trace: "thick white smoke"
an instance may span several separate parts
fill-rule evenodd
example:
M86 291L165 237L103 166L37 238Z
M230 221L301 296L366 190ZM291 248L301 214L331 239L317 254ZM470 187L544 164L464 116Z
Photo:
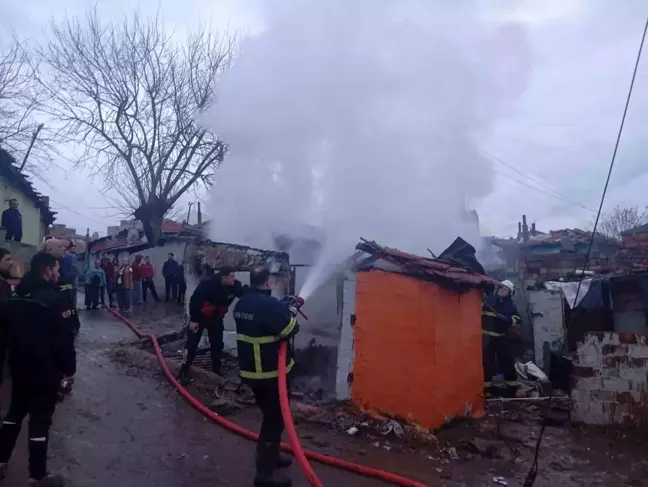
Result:
M351 254L360 237L426 256L426 247L438 253L459 235L476 243L476 230L464 216L466 205L489 193L492 181L491 164L480 155L479 143L525 89L530 64L525 32L519 25L499 25L483 20L474 2L432 2L428 0L295 0L267 3L267 7L280 3L279 10L267 9L265 30L242 43L240 56L219 86L218 104L206 123L232 147L223 165L218 172L211 207L213 239L272 249L277 233L299 238L308 224L320 228L325 239L320 269Z

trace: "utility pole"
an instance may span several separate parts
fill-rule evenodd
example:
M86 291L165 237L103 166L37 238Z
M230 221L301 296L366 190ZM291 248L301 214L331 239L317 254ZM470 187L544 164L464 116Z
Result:
M186 223L188 225L190 225L190 219L191 211L193 203L194 202L189 202L189 208Z
M39 132L43 129L44 125L43 123L39 124L32 137L30 144L21 164L19 171L22 172L26 164L27 160L34 145L38 136Z
M201 202L197 202L197 221L198 225L201 225L202 223Z

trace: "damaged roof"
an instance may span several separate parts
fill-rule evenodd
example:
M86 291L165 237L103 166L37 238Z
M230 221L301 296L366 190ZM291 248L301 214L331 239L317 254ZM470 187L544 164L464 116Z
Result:
M393 265L403 273L424 280L457 287L482 287L498 285L499 281L482 274L475 273L465 268L437 259L423 257L382 246L374 242L364 241L355 248L368 254L372 257L369 262L360 263L359 269L376 268L375 263L381 260Z

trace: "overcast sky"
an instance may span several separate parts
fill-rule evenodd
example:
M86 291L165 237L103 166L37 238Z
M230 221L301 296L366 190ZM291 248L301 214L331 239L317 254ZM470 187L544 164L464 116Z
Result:
M517 106L483 144L483 151L492 160L495 182L493 192L482 201L473 202L480 215L483 234L512 235L523 212L543 230L571 227L587 227L593 219L603 187L648 7L644 0L561 0L493 1L482 0L483 7L492 12L493 20L513 20L521 22L527 29L533 52L531 79ZM159 9L167 25L179 36L200 22L209 23L215 28L251 33L263 28L264 9L257 4L263 0L168 0L150 1L98 0L101 14L118 19L136 9L153 14ZM648 202L648 165L645 161L646 126L640 120L648 105L648 56L641 65L605 209L619 204L645 206ZM48 184L37 183L41 191L51 197L52 205L59 213L58 222L76 227L81 234L86 227L105 235L106 226L119 220L101 193L101 181L92 181L85 172L71 169L67 163L61 161L62 170L54 170L46 176ZM49 22L64 15L81 15L94 3L81 0L24 0L0 3L0 23L3 30L11 29L22 37L39 40L46 36ZM187 197L178 208L182 212L193 197Z

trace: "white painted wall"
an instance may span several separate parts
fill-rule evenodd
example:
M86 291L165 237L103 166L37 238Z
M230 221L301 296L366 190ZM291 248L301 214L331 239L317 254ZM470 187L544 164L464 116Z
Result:
M349 374L353 374L354 350L354 340L353 319L355 315L356 278L355 273L349 273L343 282L342 297L341 330L341 334L338 348L336 382L336 399L341 400L345 400L351 398L351 385L349 382Z
M530 313L533 319L534 348L535 356L535 362L539 367L544 369L544 351L545 343L547 343L551 351L556 352L562 351L565 339L563 305L563 297L562 292L558 292L545 290L533 290L528 292Z

